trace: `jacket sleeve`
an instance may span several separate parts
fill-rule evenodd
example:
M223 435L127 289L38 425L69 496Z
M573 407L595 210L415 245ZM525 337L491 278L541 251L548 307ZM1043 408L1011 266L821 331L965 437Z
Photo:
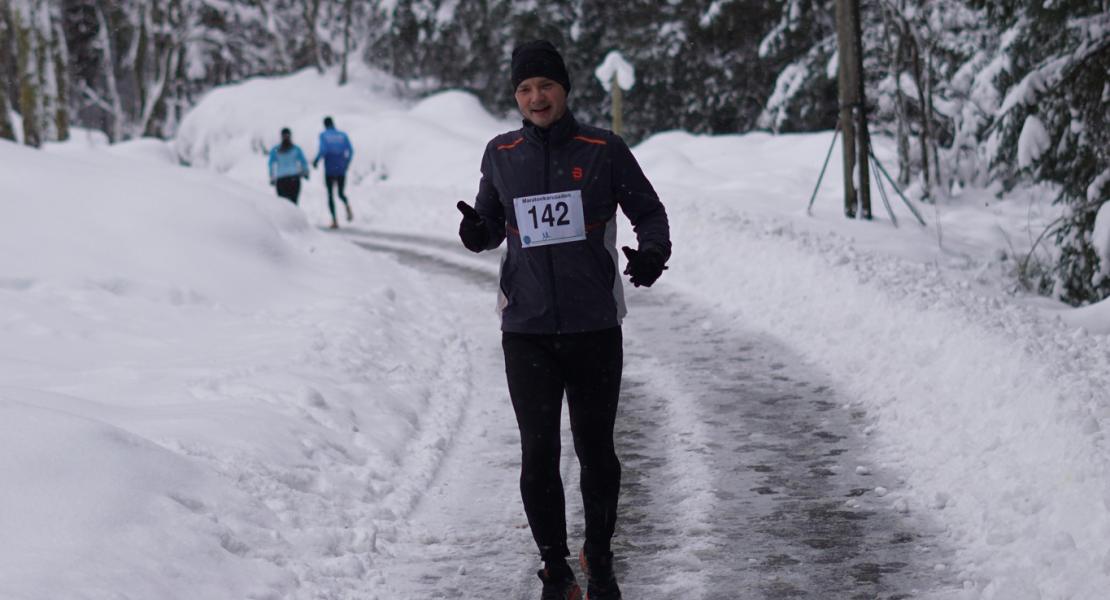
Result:
M270 150L268 164L269 179L272 181L276 179L276 173L277 153L276 148Z
M318 150L317 154L313 160L313 164L314 163L318 162L324 154L326 147L325 135L321 133L318 138Z
M612 146L612 170L613 193L625 215L629 218L635 232L640 250L655 246L663 251L665 257L669 258L671 251L668 216L661 201L625 142L619 136L614 136Z
M345 159L347 164L349 164L354 155L353 147L348 136L344 133L344 141Z
M481 170L482 175L479 185L479 190L475 200L475 207L489 231L489 240L485 249L493 249L499 246L505 238L506 224L506 219L498 191L492 182L492 176L491 143L487 147L482 159Z
M301 175L305 175L309 173L309 166L307 161L301 149L298 146L296 149L296 155L301 167Z

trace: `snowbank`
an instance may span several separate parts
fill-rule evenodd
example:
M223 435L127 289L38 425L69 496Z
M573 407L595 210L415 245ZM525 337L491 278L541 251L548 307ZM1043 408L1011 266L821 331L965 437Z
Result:
M376 532L403 517L417 499L410 489L431 476L467 395L460 381L466 354L437 292L407 270L319 233L292 204L209 172L167 165L164 146L149 142L79 151L68 144L42 152L0 141L0 192L6 216L0 223L0 469L5 478L0 495L0 598L287 598L346 597L343 590L364 590Z
M213 90L183 120L174 147L183 162L199 167L214 169L242 182L266 182L266 154L279 140L279 129L287 126L293 131L293 138L310 160L316 155L323 116L333 115L337 128L348 133L355 150L347 180L354 186L365 180L414 182L470 180L475 174L485 145L475 146L473 141L505 128L504 123L488 115L472 95L460 92L443 92L409 105L380 90L397 85L382 73L370 71L353 74L347 86L336 86L333 71L322 75L310 70L289 77L257 80Z

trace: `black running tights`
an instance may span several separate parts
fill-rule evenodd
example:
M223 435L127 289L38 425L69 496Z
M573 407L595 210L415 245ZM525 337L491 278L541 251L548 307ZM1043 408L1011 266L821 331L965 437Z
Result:
M581 469L580 485L584 503L586 550L589 555L608 554L615 526L621 467L615 452L613 436L623 364L622 335L620 327L587 333L543 335L503 333L503 344L508 385L520 432L522 451L520 486L524 507L531 529L543 560L556 560L568 556L564 492L560 472L560 422L562 399L565 390L575 450Z
M337 187L339 197L345 205L348 204L348 200L344 193L345 181L345 176L342 175L338 176L326 175L325 180L326 190L327 188L329 210L333 220L336 221L335 205L333 195L333 187Z

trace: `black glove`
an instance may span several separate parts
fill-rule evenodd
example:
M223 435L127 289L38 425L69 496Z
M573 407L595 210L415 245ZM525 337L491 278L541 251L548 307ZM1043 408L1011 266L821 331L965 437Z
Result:
M625 245L622 249L628 262L623 274L630 275L630 281L636 287L650 287L660 276L665 268L666 256L662 250L655 246L650 246L646 249L641 251L634 250Z
M459 236L464 246L469 250L476 253L486 249L489 239L489 232L484 222L475 209L463 201L459 201L456 206L463 216L459 226Z

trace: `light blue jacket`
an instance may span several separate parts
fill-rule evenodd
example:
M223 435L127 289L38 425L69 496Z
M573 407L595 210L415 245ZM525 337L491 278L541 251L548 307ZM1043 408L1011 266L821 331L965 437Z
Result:
M319 134L319 150L313 162L314 164L323 157L325 164L325 175L330 176L341 176L345 174L353 154L353 148L346 133L333 127L329 127Z
M289 151L282 151L279 144L270 151L269 160L269 173L271 181L284 177L298 177L309 173L308 163L301 149L294 144Z

